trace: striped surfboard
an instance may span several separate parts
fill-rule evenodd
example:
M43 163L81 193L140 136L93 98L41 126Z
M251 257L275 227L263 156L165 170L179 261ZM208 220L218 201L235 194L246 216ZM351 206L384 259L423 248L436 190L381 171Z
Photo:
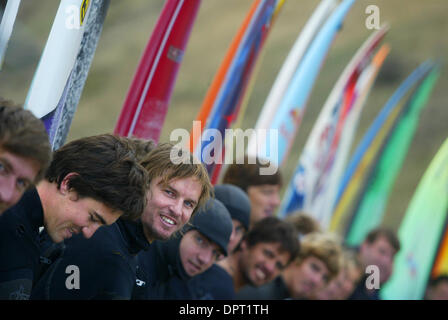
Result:
M230 66L213 106L210 116L206 125L206 129L213 129L220 133L222 138L225 136L224 131L231 126L237 116L240 104L244 95L247 84L252 73L253 67L262 48L271 25L271 20L275 11L276 1L270 0L265 0L260 3L256 10L245 34ZM203 135L195 150L195 154L204 162L210 175L212 176L217 163L222 160L223 150L224 145L208 136L211 130L207 130ZM210 149L215 152L212 159L207 159Z
M416 86L418 82L422 80L432 67L432 63L428 61L419 66L400 86L386 103L367 131L351 158L344 175L340 183L333 210L333 214L330 226L330 230L345 234L344 230L350 217L350 213L361 190L365 183L365 179L381 149L398 119L406 104L406 99L410 94L410 90Z
M404 161L408 150L410 146L419 121L419 116L425 105L437 80L439 72L436 66L414 91L406 105L396 125L388 138L385 146L383 146L380 154L367 178L368 183L366 183L351 215L351 219L348 225L345 238L347 244L353 246L359 245L365 237L369 231L380 225L391 189Z
M368 67L374 51L386 34L389 27L385 26L371 35L358 50L341 75L330 94L319 115L307 141L288 189L279 214L283 216L295 210L304 210L317 219L326 228L328 221L328 212L318 204L322 202L328 206L329 200L327 193L333 187L328 184L332 171L346 119L351 112L360 109L354 109L353 107L358 97L358 92L354 92L361 75Z

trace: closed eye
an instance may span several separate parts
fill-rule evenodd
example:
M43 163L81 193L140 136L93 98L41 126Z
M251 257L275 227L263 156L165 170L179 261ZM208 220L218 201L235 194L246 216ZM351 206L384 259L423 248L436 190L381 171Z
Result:
M89 213L90 217L90 221L94 222L92 223L97 223L102 225L106 225L107 224L105 220L96 212L92 212L94 213Z

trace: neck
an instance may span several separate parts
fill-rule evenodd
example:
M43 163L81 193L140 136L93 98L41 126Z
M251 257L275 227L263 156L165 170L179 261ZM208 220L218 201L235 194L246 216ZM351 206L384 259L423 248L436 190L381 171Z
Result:
M37 184L36 189L38 193L42 206L43 210L44 222L44 226L46 226L48 221L51 217L52 212L49 208L53 207L53 203L57 200L54 198L58 196L57 190L57 186L55 183L51 183L46 180L43 180Z
M142 221L142 223L143 230L146 240L147 238L148 243L150 244L155 240L151 233L148 229Z
M291 263L283 272L281 275L288 291L293 298L299 298L296 293L295 295L294 293L292 284L294 280L294 273L292 269L293 267Z
M241 253L242 252L238 251L228 257L228 258L221 261L220 264L232 277L234 286L235 292L239 291L244 285L248 284L244 277L243 270L240 268L238 263L241 257Z

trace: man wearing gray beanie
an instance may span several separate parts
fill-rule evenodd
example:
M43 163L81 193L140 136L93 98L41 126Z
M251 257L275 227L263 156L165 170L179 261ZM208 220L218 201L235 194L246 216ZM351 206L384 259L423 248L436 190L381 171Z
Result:
M230 184L221 184L214 187L215 198L221 201L227 208L232 218L233 229L228 246L229 257L239 245L242 239L249 228L250 222L251 204L248 196L240 187ZM234 291L233 280L230 274L216 263L206 271L198 276L191 279L188 284L190 295L190 299L212 300L215 299L233 299L235 294Z
M138 255L137 279L132 298L137 300L154 299L188 299L190 295L187 284L190 279L207 270L216 262L228 254L228 245L232 230L232 221L229 213L225 206L218 200L210 199L206 204L181 231L181 235L167 241L155 241L151 246L148 251L142 252Z
M214 187L215 198L222 202L229 212L232 219L233 227L232 235L231 235L228 247L229 254L231 254L238 245L246 232L249 230L251 206L249 198L245 192L240 188L234 185L228 184L222 184Z

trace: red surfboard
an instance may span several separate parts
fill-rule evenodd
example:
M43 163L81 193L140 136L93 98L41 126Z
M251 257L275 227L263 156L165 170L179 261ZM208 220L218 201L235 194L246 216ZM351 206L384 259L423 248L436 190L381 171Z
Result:
M145 139L151 139L158 142L167 111L177 75L183 56L200 4L200 0L167 0L153 32L146 47L129 90L114 132L119 135L128 137L133 136Z

